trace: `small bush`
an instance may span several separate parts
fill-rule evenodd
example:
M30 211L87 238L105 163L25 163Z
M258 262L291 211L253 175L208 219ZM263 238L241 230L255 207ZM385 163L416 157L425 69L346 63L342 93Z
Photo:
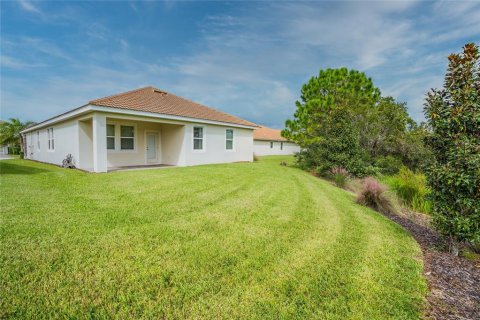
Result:
M385 181L389 186L397 195L402 201L406 205L416 211L429 214L431 211L431 203L427 199L429 192L429 190L426 185L426 177L422 174L416 174L406 167L402 167L397 175L387 178Z
M402 161L399 159L392 156L384 156L386 157L381 157L376 160L375 163L376 165L379 169L382 174L389 175L394 175L398 173L403 165Z
M332 180L334 181L335 185L341 188L345 188L347 182L349 177L349 173L348 172L345 168L341 167L335 167L331 169L330 170L329 174Z
M390 213L394 212L394 207L392 203L386 195L385 192L387 190L386 187L379 183L375 178L371 177L366 177L363 182L362 188L357 196L357 202L361 204L369 207L377 211L384 213Z
M364 172L365 174L362 176L379 176L381 173L381 168L380 168L376 166L371 165L367 165L366 167L365 165Z
M259 157L258 156L254 154L253 156L253 160L254 162L258 162L259 161Z
M8 153L12 155L20 155L22 153L21 150L21 149L20 145L16 145L12 146L9 146L8 149Z

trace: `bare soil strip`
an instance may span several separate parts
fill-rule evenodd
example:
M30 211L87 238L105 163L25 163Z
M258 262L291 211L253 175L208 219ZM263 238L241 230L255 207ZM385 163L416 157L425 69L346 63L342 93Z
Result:
M480 263L477 261L472 261L462 257L458 257L451 254L446 250L447 244L437 232L429 227L429 220L423 215L415 213L409 213L404 215L397 215L391 214L386 216L390 219L399 224L409 231L420 245L424 256L425 272L429 287L428 306L425 314L426 318L433 319L480 319Z

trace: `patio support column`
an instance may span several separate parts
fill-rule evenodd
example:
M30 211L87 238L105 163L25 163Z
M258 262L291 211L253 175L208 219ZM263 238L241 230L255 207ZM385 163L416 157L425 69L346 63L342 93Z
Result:
M106 116L98 113L94 113L92 118L93 140L93 166L94 172L107 172L107 157L106 134Z

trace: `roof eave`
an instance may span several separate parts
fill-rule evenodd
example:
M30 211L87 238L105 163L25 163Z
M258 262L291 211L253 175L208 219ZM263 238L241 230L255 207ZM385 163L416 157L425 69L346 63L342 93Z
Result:
M281 142L290 142L292 141L286 140L275 139L261 138L255 138L254 136L254 140L261 141L266 141Z
M173 115L166 114L153 112L141 111L134 110L130 109L117 107L105 106L94 104L89 104L92 108L93 111L100 111L114 113L126 114L130 115L143 116L157 118L171 120L175 120L187 122L197 123L201 123L217 125L236 127L250 129L254 130L258 126L254 124L250 125L236 123L205 119L189 117Z
M41 122L36 125L21 131L21 134L37 130L56 123L68 120L79 115L89 112L98 111L111 113L126 114L134 116L143 116L162 119L173 120L196 123L201 123L234 127L249 129L253 130L258 127L255 125L249 125L226 122L204 119L188 117L163 114L151 112L131 110L132 109L118 108L98 105L96 104L87 104Z

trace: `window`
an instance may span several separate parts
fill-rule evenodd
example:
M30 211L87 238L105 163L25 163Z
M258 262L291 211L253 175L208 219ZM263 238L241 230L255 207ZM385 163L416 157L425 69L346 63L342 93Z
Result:
M203 150L203 127L194 127L193 130L193 149L196 150Z
M37 149L40 150L40 131L37 131Z
M48 150L54 150L54 133L53 128L49 128L47 129L48 143Z
M233 150L233 129L226 129L226 150Z
M283 142L281 142L280 145L280 150L283 150Z
M120 129L120 146L121 150L134 150L134 127L132 126L121 126Z
M107 150L115 150L115 125L109 124L108 123L106 127L107 145Z
M273 142L270 142L270 147L272 150L273 146Z

